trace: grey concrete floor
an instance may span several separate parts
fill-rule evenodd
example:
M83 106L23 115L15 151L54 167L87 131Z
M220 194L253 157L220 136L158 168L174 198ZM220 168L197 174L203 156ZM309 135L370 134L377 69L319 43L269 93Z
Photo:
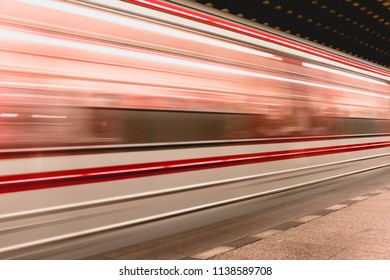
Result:
M309 259L322 260L331 259L342 260L346 259L353 260L363 260L370 259L377 260L381 259L390 260L390 188L379 189L382 193L366 198L351 205L340 204L333 207L336 210L326 215L317 217L311 220L284 231L277 232L273 235L247 245L235 248L226 252L218 254L209 258L222 260L231 259L239 260L248 259L273 259L277 260L290 259L304 260ZM337 207L342 207L338 211ZM357 200L362 197L356 197Z

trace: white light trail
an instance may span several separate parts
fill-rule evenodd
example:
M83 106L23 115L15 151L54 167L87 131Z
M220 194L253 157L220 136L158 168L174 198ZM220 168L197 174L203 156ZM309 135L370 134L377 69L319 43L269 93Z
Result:
M67 117L68 116L54 115L46 115L34 114L30 116L33 118L45 118L60 119L66 119Z
M183 31L176 29L163 26L127 17L119 16L119 15L106 12L59 2L55 2L48 0L32 1L34 0L23 0L23 2L44 7L78 15L84 17L92 18L100 21L104 21L122 25L129 27L141 29L162 34L166 36L174 37L195 42L202 43L233 50L274 59L281 60L281 58L269 53L246 47L220 40ZM193 17L192 13L190 17ZM206 20L203 17L202 20Z
M313 64L304 62L303 61L302 65L309 68L320 70L336 74L352 78L364 81L378 84L388 86L388 84L383 82L379 81L369 78L364 77L349 73L337 70L326 67Z
M57 46L81 50L91 52L95 52L107 54L114 56L120 56L138 60L143 60L157 63L167 64L209 71L238 75L260 78L298 84L309 86L359 94L364 95L389 99L390 97L383 95L355 89L312 82L288 78L255 72L238 68L234 68L227 66L201 62L169 56L165 56L144 52L128 50L123 48L114 47L107 45L101 45L94 43L75 41L63 38L45 36L45 35L24 32L16 29L12 29L0 28L0 39L7 40L11 38L16 41L20 41L20 43L24 43L28 42L33 43L45 44L49 46Z
M15 113L2 113L1 112L0 117L5 117L9 118L16 117L19 115Z

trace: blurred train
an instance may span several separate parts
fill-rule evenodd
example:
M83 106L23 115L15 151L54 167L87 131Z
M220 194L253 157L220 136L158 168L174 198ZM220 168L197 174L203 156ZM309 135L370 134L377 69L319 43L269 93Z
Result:
M325 181L390 165L390 72L386 69L309 43L189 1L134 0L130 1L98 0L63 1L47 0L1 1L0 123L0 258L81 258L111 249L243 214L247 211L259 209L266 199Z

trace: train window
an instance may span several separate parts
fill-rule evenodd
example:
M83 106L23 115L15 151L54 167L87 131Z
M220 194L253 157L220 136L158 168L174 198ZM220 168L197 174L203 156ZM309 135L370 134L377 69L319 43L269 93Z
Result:
M136 144L202 142L221 140L234 140L263 139L283 137L295 137L341 135L360 135L390 133L390 120L361 118L320 116L302 108L291 113L290 121L286 118L276 118L269 115L190 111L178 111L89 107L80 108L71 107L52 108L51 107L14 107L0 114L0 128L2 132L0 147L48 147L68 145Z

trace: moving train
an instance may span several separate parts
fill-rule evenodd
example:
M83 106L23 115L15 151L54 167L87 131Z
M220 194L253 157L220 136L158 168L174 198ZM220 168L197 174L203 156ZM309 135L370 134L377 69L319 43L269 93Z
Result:
M0 125L0 259L39 259L84 258L98 253L229 218L260 209L273 197L301 190L315 184L390 165L390 72L384 68L189 1L135 0L122 1L106 0L21 0L9 1L1 0Z

